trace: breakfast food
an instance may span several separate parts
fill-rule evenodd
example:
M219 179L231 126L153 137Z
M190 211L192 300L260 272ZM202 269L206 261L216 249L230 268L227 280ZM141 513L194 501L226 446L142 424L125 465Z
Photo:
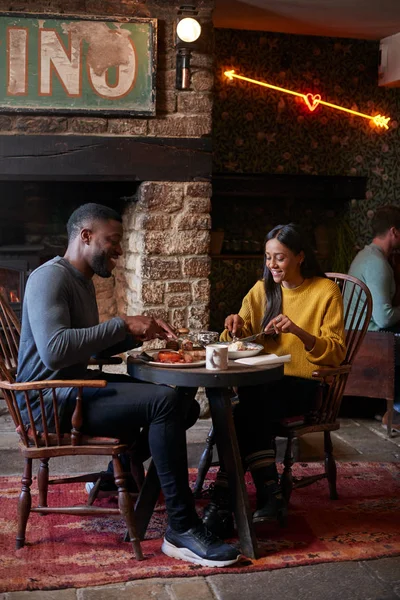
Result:
M188 338L183 338L180 343L181 345L181 349L185 351L189 351L193 350L193 342Z
M231 351L240 351L247 350L247 347L245 343L240 341L236 341L229 344L228 348L228 352Z
M186 328L182 328L177 331L179 337L176 339L172 339L167 341L166 346L167 349L179 351L179 350L188 351L193 350L194 345L189 335L189 330Z
M205 359L206 353L204 349L199 349L198 350L194 350L187 352L193 357L194 361L206 360Z
M178 340L172 339L173 340L168 340L166 344L166 348L171 350L178 351L179 349L179 344Z
M184 352L183 350L175 351L169 350L160 350L157 355L156 361L163 363L192 363L193 359L192 355L188 352Z

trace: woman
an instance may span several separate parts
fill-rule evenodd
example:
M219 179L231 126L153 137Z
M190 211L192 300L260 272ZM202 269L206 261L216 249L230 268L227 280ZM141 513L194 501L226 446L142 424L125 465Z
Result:
M282 517L285 508L278 481L272 430L273 422L285 417L307 413L315 406L317 381L311 379L313 371L319 366L339 366L346 356L342 296L337 285L325 277L318 264L313 251L298 226L292 223L277 226L268 233L265 243L265 266L263 280L258 281L244 298L239 314L229 315L225 321L225 329L220 340L228 341L233 336L240 338L264 331L263 345L266 353L274 353L280 355L291 354L291 362L285 363L283 379L267 386L239 388L238 392L240 403L235 406L234 418L244 469L251 472L257 490L257 509L253 517L255 521ZM212 501L205 509L203 519L207 526L221 535L229 535L232 522L231 512L228 508L227 480L222 467L215 483Z

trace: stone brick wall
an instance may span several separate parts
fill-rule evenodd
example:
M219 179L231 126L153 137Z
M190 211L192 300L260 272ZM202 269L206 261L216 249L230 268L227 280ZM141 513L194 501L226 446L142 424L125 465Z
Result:
M168 318L175 326L188 326L194 329L208 327L209 284L207 278L209 273L210 183L142 182L137 194L136 202L127 203L124 219L126 229L124 243L125 255L116 275L108 280L95 279L101 318L106 319L121 311L135 314L144 312ZM211 135L212 91L213 85L213 30L211 18L214 0L200 0L196 2L202 27L198 51L193 54L191 64L192 77L190 90L178 92L175 88L175 28L178 2L174 0L56 0L0 0L0 11L94 15L158 18L156 117L138 118L126 116L119 118L94 117L77 115L40 115L18 113L0 115L0 134L44 134L173 137L199 137Z
M176 327L187 326L194 331L208 327L209 315L209 285L210 259L208 255L209 241L211 183L144 182L139 187L135 202L130 204L124 214L124 256L116 273L116 289L117 309L118 313L156 315L167 320Z

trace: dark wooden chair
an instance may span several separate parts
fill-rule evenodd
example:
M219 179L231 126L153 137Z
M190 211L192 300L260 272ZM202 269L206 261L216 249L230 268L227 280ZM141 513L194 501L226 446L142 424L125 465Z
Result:
M118 439L90 437L81 433L83 423L82 410L82 392L84 387L99 388L107 386L107 381L96 380L44 381L17 383L5 362L0 356L0 384L7 406L20 438L20 449L24 459L24 470L22 478L22 487L18 504L18 529L16 541L17 550L24 546L26 528L30 512L37 512L41 514L55 513L81 515L116 514L124 517L136 558L142 560L143 556L136 528L133 501L128 491L126 475L123 471L119 455L128 451L128 446L120 443ZM118 508L105 508L86 505L78 506L48 507L47 501L49 478L49 459L63 456L81 456L84 455L102 455L112 457L116 484L118 488ZM58 407L57 390L66 387L73 387L77 389L76 405L71 422L71 433L61 432L58 416ZM32 504L30 488L32 483L32 459L39 459L38 485L39 495L38 506L32 508ZM49 431L44 399L44 390L52 390L52 402L55 418L55 432ZM35 422L33 416L33 409L31 397L34 390L34 398L39 397L40 420ZM22 392L24 399L19 407L16 396L17 391ZM28 415L29 424L24 423L22 411Z
M346 357L340 366L336 368L320 367L313 372L312 377L321 382L317 394L315 409L309 414L300 416L303 423L293 426L289 426L281 422L276 426L276 436L288 438L283 462L284 468L281 478L281 488L284 496L288 502L293 489L306 486L326 477L328 481L331 499L337 499L336 478L336 465L333 455L333 447L330 432L340 429L338 415L346 383L356 355L367 331L372 312L372 296L367 286L356 278L349 275L334 273L325 273L329 278L337 283L342 293L344 305L344 321L346 333ZM292 443L294 439L316 432L321 432L324 436L325 468L321 474L299 478L293 477L292 470L293 460Z
M103 387L107 385L105 380L54 381L15 383L18 361L18 348L21 330L19 321L6 299L0 293L0 386L10 414L20 438L20 448L25 460L23 483L19 505L19 522L17 540L18 549L24 545L26 525L30 512L55 512L71 514L122 514L127 522L128 532L125 541L131 540L138 560L143 558L136 530L132 497L127 491L128 477L133 476L139 492L144 481L144 473L143 464L135 458L135 448L126 445L113 438L92 438L82 435L79 430L82 424L82 387ZM50 480L48 476L48 464L51 457L68 455L103 455L112 457L115 475L99 472ZM77 402L73 418L71 434L61 433L58 418L55 419L55 433L49 432L43 402L43 390L52 389L54 415L57 415L57 389L77 386ZM87 481L96 482L85 506L52 509L47 506L47 493L48 485L57 484L68 484ZM115 480L119 501L119 509L107 509L91 506L99 493L100 483L105 477ZM32 480L32 458L37 458L41 461L38 475L39 495L39 507L31 510L30 487ZM38 391L41 411L41 423L34 424L29 393L32 389ZM24 425L20 409L16 400L15 391L23 391L25 399L25 408L29 417L30 426ZM131 457L131 474L124 473L119 456L123 453L129 453ZM119 364L122 359L112 357L91 362L101 368L107 364Z
M277 423L275 431L276 436L287 438L284 460L284 469L281 479L281 484L284 496L289 501L292 490L298 487L303 487L325 477L328 479L331 499L337 498L336 483L336 466L333 456L333 450L330 432L340 428L340 424L337 419L343 394L353 361L366 333L372 312L372 297L367 286L357 279L351 276L337 273L326 273L327 277L336 282L341 290L344 302L344 320L346 332L346 358L338 368L320 368L313 372L313 378L320 380L321 384L318 388L315 411L307 415L299 415L294 422L298 425L288 425L285 420ZM294 478L292 474L293 457L292 446L294 438L321 431L324 435L325 469L323 473L310 477ZM206 446L199 461L198 474L194 489L195 497L201 497L204 480L209 468L212 463L213 448L215 443L213 428L211 428L206 441Z
M16 375L18 360L18 352L21 330L21 326L18 318L12 309L6 298L0 292L0 346L1 354L7 368L12 376ZM95 472L54 480L58 484L62 483L89 482L93 482L94 486L88 496L88 505L92 505L94 501L98 498L106 496L115 495L116 491L105 492L101 490L101 484L106 480L114 482L114 478L112 473L103 472ZM142 463L135 458L134 448L133 446L129 453L131 457L129 477L132 477L136 485L139 492L144 482L144 468ZM97 367L101 372L104 366L121 364L123 360L119 357L108 357L104 358L94 358L90 359L89 364ZM50 479L49 484L54 483ZM147 435L144 431L143 435Z

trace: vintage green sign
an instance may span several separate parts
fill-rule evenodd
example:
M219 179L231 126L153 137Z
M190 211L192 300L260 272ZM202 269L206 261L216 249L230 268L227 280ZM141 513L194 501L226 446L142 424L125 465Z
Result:
M54 111L79 113L92 112L100 114L125 113L143 115L155 115L156 25L156 19L97 18L44 15L23 15L1 14L0 19L0 111L12 110L50 112Z

